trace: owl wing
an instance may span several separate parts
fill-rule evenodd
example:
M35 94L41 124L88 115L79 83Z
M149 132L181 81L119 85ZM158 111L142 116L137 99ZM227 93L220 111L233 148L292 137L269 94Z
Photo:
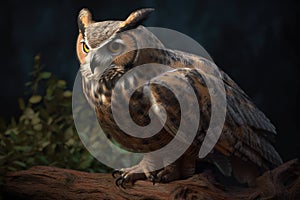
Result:
M267 169L272 168L283 163L281 158L273 146L275 139L276 131L274 125L270 121L254 104L251 100L229 76L225 73L221 71L226 92L227 102L227 114L224 129L229 131L232 134L224 140L227 141L219 144L220 148L225 148L227 151L233 147L234 154L236 154L240 157L244 158L262 166ZM232 145L231 148L225 147L228 141ZM228 151L232 154L232 151Z
M227 99L228 117L229 117L228 122L232 125L245 125L249 126L254 129L263 131L261 133L271 141L274 142L273 136L277 134L274 126L266 116L256 107L248 96L244 92L227 74L222 71L220 71L222 75L222 79L223 79L226 92Z
M255 106L247 95L222 71L217 73L213 63L203 58L193 55L174 51L169 54L175 60L167 63L175 69L154 77L145 88L150 94L151 103L165 108L165 111L161 109L157 109L155 113L158 117L165 118L165 112L168 115L165 121L165 129L170 133L175 136L182 120L180 118L181 115L187 123L186 128L192 125L197 125L195 118L195 103L199 105L201 119L199 122L198 132L205 134L197 134L197 141L201 143L209 126L211 118L211 103L210 92L206 84L207 80L217 80L221 79L224 84L225 93L227 101L227 111L222 134L216 147L220 152L227 156L234 155L253 162L267 169L274 166L281 164L282 160L272 145L273 139L276 133L275 128L270 122L268 118ZM177 88L179 92L179 97L184 96L186 105L180 105L176 97L168 87ZM222 86L216 84L213 88L214 92L221 92ZM184 63L188 63L184 69L180 63L178 66L178 59ZM191 86L197 99L195 102L195 96L187 89ZM220 106L225 106L217 103L217 108L222 109ZM186 137L181 139L186 142ZM179 109L183 106L186 109Z

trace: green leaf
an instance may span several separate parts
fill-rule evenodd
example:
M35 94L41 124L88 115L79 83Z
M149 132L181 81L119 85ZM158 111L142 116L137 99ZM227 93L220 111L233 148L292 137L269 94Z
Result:
M64 80L58 80L57 85L59 88L65 88L66 84L66 81Z
M49 86L46 91L46 97L49 98L49 101L52 96L55 88L54 86Z
M27 129L26 132L27 135L34 135L35 133L36 132L30 129Z
M22 111L23 110L25 109L25 103L23 99L21 98L18 99L19 107Z
M89 156L86 160L82 161L79 165L79 169L85 169L89 167L90 167L91 163L93 160L93 158L92 160Z
M21 167L26 168L26 163L19 161L13 161L14 164Z
M12 118L11 121L11 125L12 127L16 127L17 125L15 118Z
M48 126L49 125L53 122L53 118L51 117L49 117L47 121Z
M67 140L65 144L68 146L71 146L75 144L75 140L72 138L71 138Z
M30 146L15 146L14 149L18 151L26 152L30 152L32 149L32 147Z
M41 131L43 127L42 124L37 124L33 126L33 129L37 131Z
M31 124L34 125L39 124L41 120L40 119L39 117L36 117L32 118Z
M39 76L41 77L39 78L45 79L49 79L50 78L52 74L49 72L42 72Z
M30 81L28 82L26 82L25 85L26 87L32 85L32 82Z
M47 165L48 163L48 161L46 157L44 156L37 156L37 158L41 163L42 164L43 164Z
M72 92L68 90L64 92L63 95L64 97L68 98L72 96Z
M8 170L11 171L16 171L17 169L13 167L10 167L9 165Z
M46 141L42 143L39 149L39 151L41 151L50 144L50 141Z
M26 162L29 166L36 164L35 161L34 157L31 157L27 159Z
M40 95L33 95L29 100L30 103L35 104L40 102L42 98Z
M24 112L25 117L28 118L32 119L34 116L34 110L31 108L26 108Z
M10 135L14 133L13 129L7 129L4 133L4 135Z

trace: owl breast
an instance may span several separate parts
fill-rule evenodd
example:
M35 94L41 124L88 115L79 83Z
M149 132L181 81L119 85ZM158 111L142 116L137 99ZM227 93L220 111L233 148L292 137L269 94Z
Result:
M112 96L114 92L114 87L123 75L124 71L116 68L109 69L102 74L100 80L96 81L87 79L83 77L82 84L85 96L91 106L95 109L98 121L101 127L104 131L107 137L120 145L125 149L136 152L148 152L156 150L169 143L173 137L164 129L163 129L151 137L146 138L134 137L129 133L124 132L115 121L115 117L120 118L125 117L122 113L123 107L118 108L118 104L128 101L127 90L134 88L139 81L138 77L142 79L143 74L134 74L128 79L122 79L119 84L121 85L121 92L125 95L119 95L118 103L114 109L121 111L117 115L112 113ZM139 88L131 95L129 102L129 112L132 119L124 119L123 121L133 122L142 127L150 124L149 111L151 104L149 97L144 94L143 88ZM152 72L159 73L154 70L148 70Z

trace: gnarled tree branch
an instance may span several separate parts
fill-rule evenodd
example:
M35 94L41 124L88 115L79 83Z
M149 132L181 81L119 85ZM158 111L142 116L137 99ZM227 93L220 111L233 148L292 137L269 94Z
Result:
M126 189L118 188L110 174L98 173L90 173L52 167L40 166L33 167L27 170L9 173L5 178L5 183L3 188L3 192L5 199L32 199L34 200L41 199L45 200L50 199L68 199L72 200L77 199L137 199L198 199L196 200L207 199L221 200L228 199L259 199L263 198L278 199L300 199L300 162L296 159L286 163L271 171L265 173L257 179L256 186L251 188L233 187L229 187L216 182L203 173L195 175L189 179L176 181L166 184L153 184L148 181L137 181L134 186Z

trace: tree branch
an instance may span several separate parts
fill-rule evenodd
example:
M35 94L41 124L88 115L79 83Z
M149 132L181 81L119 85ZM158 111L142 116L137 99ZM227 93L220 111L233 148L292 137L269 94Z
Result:
M166 184L153 184L148 181L137 181L133 187L124 189L117 187L111 174L97 173L90 173L52 167L40 166L33 167L27 170L8 173L4 182L3 192L5 199L31 199L36 200L41 199L45 200L50 199L64 199L68 200L81 199L128 199L132 200L137 199L210 199L218 200L235 199L258 199L262 198L279 199L300 199L300 162L296 159L288 162L271 171L265 173L257 179L255 187L251 188L233 187L229 187L216 182L204 173L195 175L189 179L176 181Z

